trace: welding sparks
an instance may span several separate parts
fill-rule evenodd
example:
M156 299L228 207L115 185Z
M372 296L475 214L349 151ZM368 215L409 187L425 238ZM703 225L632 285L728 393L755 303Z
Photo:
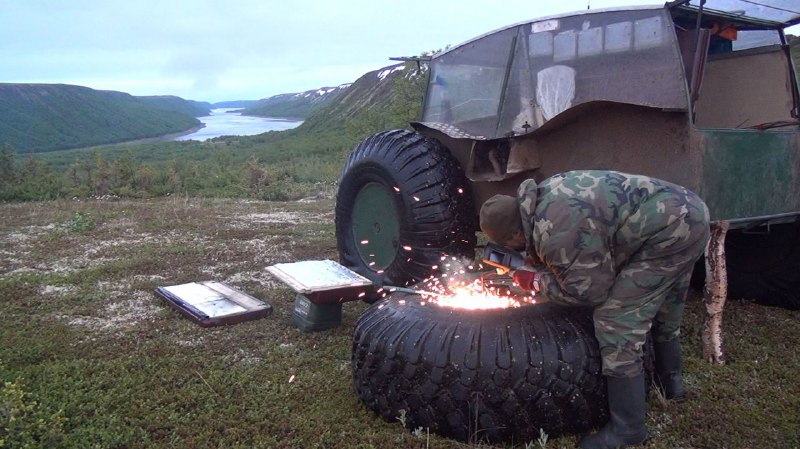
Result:
M457 281L455 277L451 276L446 287L442 282L446 275L441 278L430 278L425 285L425 290L417 291L426 301L444 307L472 310L480 310L517 307L537 302L532 296L516 296L508 289L502 290L498 287L488 286L480 278L471 282Z
M474 268L483 266L454 256L442 255L439 264L431 265L432 271L438 273L412 286L412 281L404 282L403 286L389 286L379 289L378 293L383 297L398 292L416 295L421 306L427 304L455 309L474 310L499 309L536 304L538 300L530 293L513 287L513 282L509 276L499 276L493 272L476 273ZM411 246L406 245L401 247L404 251L412 251ZM402 299L399 304L405 304L406 300Z

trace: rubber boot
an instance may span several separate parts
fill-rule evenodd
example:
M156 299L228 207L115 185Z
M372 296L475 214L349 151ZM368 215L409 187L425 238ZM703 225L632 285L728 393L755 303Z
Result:
M607 384L610 420L600 431L583 437L579 443L580 449L613 449L641 445L649 438L645 423L645 385L644 374L629 378L607 377Z
M680 340L678 338L665 342L655 342L654 345L656 364L656 382L666 399L684 400L686 397L682 376L682 364Z

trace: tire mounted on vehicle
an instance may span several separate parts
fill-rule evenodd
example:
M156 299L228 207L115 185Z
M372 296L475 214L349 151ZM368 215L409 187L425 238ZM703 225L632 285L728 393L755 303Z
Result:
M475 238L475 213L467 183L459 164L439 142L408 130L392 130L370 136L359 144L350 155L344 165L337 194L336 219L337 246L342 264L373 281L377 286L390 285L408 285L430 277L444 254L472 259L474 255Z

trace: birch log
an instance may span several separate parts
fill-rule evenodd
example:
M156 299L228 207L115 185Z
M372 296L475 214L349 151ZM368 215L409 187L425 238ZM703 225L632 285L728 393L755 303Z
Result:
M722 323L723 311L727 296L727 286L728 282L725 255L725 239L729 226L728 221L720 221L712 225L710 239L705 253L706 277L704 299L707 314L705 320L702 339L703 343L703 355L705 360L713 364L724 364L725 360L722 348Z

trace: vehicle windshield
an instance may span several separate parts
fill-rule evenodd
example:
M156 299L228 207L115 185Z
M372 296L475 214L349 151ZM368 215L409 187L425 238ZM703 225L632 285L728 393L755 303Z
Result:
M516 29L509 29L488 36L433 60L430 65L431 69L423 121L430 122L457 125L472 136L481 137L493 136L497 126L496 118L499 110L507 69L511 55L510 50L516 35Z
M464 44L431 60L431 75L423 115L423 122L448 125L449 134L464 137L487 139L531 132L570 108L589 102L608 101L675 110L686 110L687 106L681 57L677 49L671 18L665 8L642 8L580 14L531 22L505 29Z

